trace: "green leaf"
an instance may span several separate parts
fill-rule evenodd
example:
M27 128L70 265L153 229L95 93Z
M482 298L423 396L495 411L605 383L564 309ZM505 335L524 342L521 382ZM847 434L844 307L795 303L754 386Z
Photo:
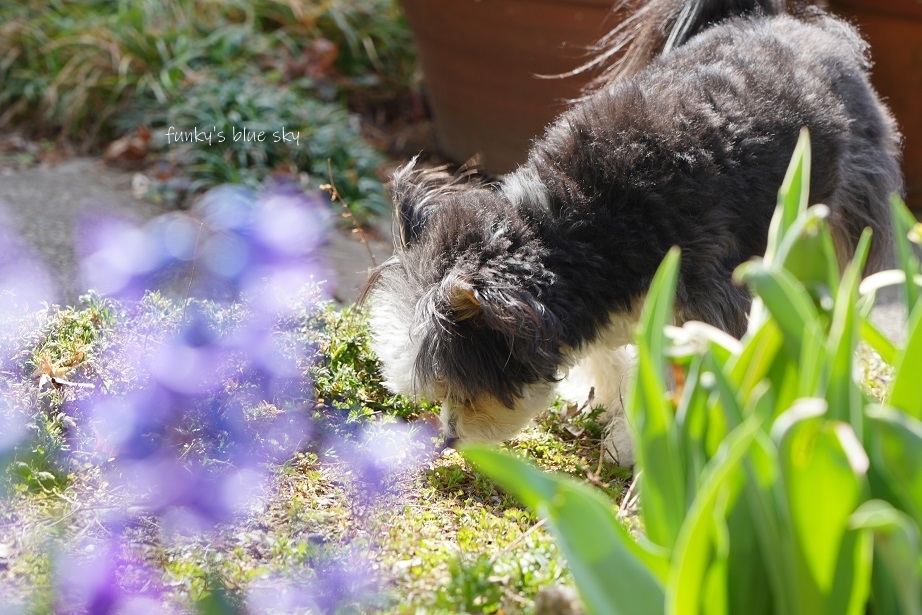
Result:
M895 256L897 265L902 268L905 275L903 290L904 300L907 307L907 313L911 313L919 302L920 290L913 282L913 278L920 272L919 261L915 254L908 236L917 223L916 219L899 197L895 193L890 200L894 237Z
M557 539L567 559L584 603L590 613L620 615L654 615L664 612L664 581L668 572L668 559L664 552L644 547L632 538L616 517L611 503L596 490L567 477L546 474L526 462L483 445L466 445L462 452L477 468L542 516Z
M701 487L692 503L676 544L673 560L674 564L667 589L667 613L679 615L701 614L716 615L727 612L727 564L732 537L727 533L726 512L736 499L741 483L743 458L761 428L757 420L748 420L730 433L718 453L707 465L700 481Z
M741 403L737 396L737 392L724 372L716 363L710 355L705 355L703 366L705 370L704 374L713 381L713 387L716 397L713 401L718 404L723 413L729 430L733 430L741 424L744 418Z
M873 559L873 542L870 533L858 531L850 527L843 535L839 544L835 578L825 605L825 612L830 614L857 615L867 615L866 607L870 591Z
M824 205L814 205L808 209L793 222L782 238L774 264L782 266L804 285L818 305L831 304L831 297L837 294L840 274L837 256L831 234L828 227L829 208Z
M710 324L699 321L687 321L680 327L666 327L665 331L673 344L665 350L667 356L672 359L681 362L683 358L689 359L693 356L699 356L704 353L710 353L719 364L723 365L741 353L743 347L739 340Z
M680 250L674 247L667 254L654 276L635 336L638 352L637 374L629 390L627 409L637 435L637 462L645 474L641 493L643 517L647 534L654 543L671 549L674 544L687 506L685 480L686 475L685 460L676 428L672 402L667 398L665 379L667 364L665 357L666 339L663 328L673 319L673 303L679 268Z
M866 229L862 234L857 247L855 257L847 266L839 293L835 300L833 316L827 344L828 383L826 393L830 418L845 421L851 425L861 440L863 417L862 411L863 403L861 392L853 378L853 369L854 355L858 339L855 309L861 273L870 247L871 232Z
M889 504L880 500L871 500L861 505L851 517L851 526L856 529L873 532L875 553L874 568L874 590L871 600L874 614L890 613L908 615L922 615L922 575L919 570L922 559L919 526L909 517Z
M746 336L743 349L734 360L730 360L730 377L734 384L739 390L741 395L747 396L760 382L768 376L783 343L783 336L777 324L773 321L769 320L755 331ZM773 383L776 387L781 383Z
M815 306L809 295L797 279L787 271L769 269L764 262L754 260L741 264L734 273L734 277L745 282L762 301L772 317L778 324L783 334L784 345L790 355L796 358L800 355L804 328L818 323L819 316Z
M703 357L699 355L695 357L688 371L675 418L678 434L685 456L686 467L688 472L687 484L695 488L708 459L714 454L720 441L724 438L727 432L725 423L711 420L710 412L707 406L710 391L701 385L700 379ZM711 449L711 435L717 442Z
M887 400L887 404L900 409L916 419L922 420L922 388L918 379L922 373L922 302L919 302L909 314L908 335L905 347L899 355L896 363L892 387Z
M803 340L799 362L799 374L797 396L802 398L822 396L825 391L828 367L826 356L827 350L824 343L825 336L818 323L814 323L805 327L803 334Z
M880 289L892 286L905 284L907 279L905 269L891 269L872 274L863 280L859 286L859 292L861 299L859 303L862 320L860 325L862 338L876 351L880 354L882 359L891 365L895 365L899 360L899 353L896 345L880 332L869 320L877 293ZM911 279L914 287L922 287L922 273L915 273ZM918 308L911 308L907 313L910 323L912 323L913 310ZM907 329L909 336L914 330L914 326L910 324ZM906 270L911 270L912 266L906 266Z
M879 354L882 360L891 365L895 364L897 360L898 352L897 346L873 324L866 318L861 318L859 322L859 329L861 340L868 344L873 350Z
M809 194L809 182L811 162L811 151L808 131L805 127L801 132L778 196L778 204L770 226L765 257L767 263L774 264L782 240L799 215L807 209Z
M869 447L875 470L887 484L888 490L898 501L890 502L909 514L922 527L922 422L893 408L874 406L867 409Z
M728 516L727 521L730 538L730 551L727 566L726 577L728 612L732 614L743 613L750 615L770 615L775 612L775 604L782 601L774 599L771 572L766 566L768 559L759 539L753 514L747 497L740 497Z
M801 401L779 417L772 429L772 437L778 444L782 476L794 537L802 559L797 560L804 569L798 576L799 588L798 596L803 613L840 615L843 597L836 594L835 580L840 576L854 576L855 559L841 549L848 539L849 518L860 502L869 461L850 425L828 419L826 402L817 398ZM861 597L852 593L845 600L851 613ZM860 548L860 544L853 541L852 551ZM854 592L859 592L862 586L856 583Z
M760 554L774 603L774 612L779 615L791 615L798 612L799 606L795 568L795 546L791 538L792 534L789 511L783 486L778 478L780 474L778 452L766 433L760 433L746 461L747 480L745 484L745 498L752 530L760 548Z

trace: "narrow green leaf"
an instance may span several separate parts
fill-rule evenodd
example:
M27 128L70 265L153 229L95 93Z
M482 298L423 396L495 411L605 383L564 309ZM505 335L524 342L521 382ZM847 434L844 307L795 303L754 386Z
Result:
M922 302L919 302L909 314L908 335L905 347L899 354L895 366L895 372L891 389L887 401L888 405L898 408L913 417L922 420L922 387L919 382L919 378L922 373Z
M818 323L811 323L804 327L800 358L798 365L800 373L798 385L798 397L804 398L821 396L825 391L826 380L828 376L828 363L825 355L827 351L824 342L825 336Z
M897 266L901 268L905 275L903 287L904 300L907 307L907 313L911 313L915 306L919 303L920 289L911 281L920 271L920 263L915 254L908 235L918 222L897 194L893 194L890 201L895 253Z
M839 566L853 566L854 562L848 553L840 555L850 516L859 504L869 461L849 424L828 419L825 400L803 400L779 417L772 431L772 437L778 444L782 476L795 540L803 559L804 574L798 575L799 587L798 597L802 604L804 613L839 615L843 598L834 593L836 577L854 575L852 570L842 570ZM850 596L845 603L854 604ZM861 547L855 542L853 549ZM856 584L855 592L862 587Z
M807 208L809 195L809 181L811 162L809 134L807 130L803 129L800 135L778 196L778 204L770 227L767 247L765 255L766 262L774 265L780 243L796 219Z
M872 602L874 613L900 613L904 615L922 615L922 572L919 568L922 561L919 526L909 517L889 504L880 500L871 500L861 505L851 517L851 526L856 529L873 532L875 553L874 570L874 592Z
M739 390L741 395L748 395L758 383L767 377L782 345L783 336L775 321L768 320L759 329L745 337L743 350L730 364L729 374L732 381Z
M801 129L795 149L779 194L779 200L785 205L785 218L788 228L799 215L807 210L809 195L809 184L811 169L811 145L808 129L805 127Z
M709 448L709 433L716 429L721 431L715 438L719 443L726 435L725 424L716 425L710 420L707 403L710 392L702 386L700 380L703 358L699 354L693 360L688 372L675 418L678 435L685 453L685 461L688 474L686 480L689 492L697 491L700 478L708 459L712 457L717 447Z
M667 613L681 615L721 613L717 605L727 605L726 566L729 550L725 512L735 501L741 484L742 470L741 461L761 428L758 421L750 419L731 432L714 458L709 462L701 481L702 487L692 503L675 548L674 563L667 590ZM709 604L705 598L713 591L724 592L717 604ZM721 572L725 575L720 583L712 575Z
M748 479L745 484L745 498L753 529L758 542L773 600L774 614L779 615L796 615L801 607L798 595L798 583L795 570L795 546L791 538L792 533L787 497L778 477L780 473L778 451L767 434L761 433L757 438L751 454L746 461Z
M743 281L758 295L773 318L778 324L783 334L784 346L792 357L799 357L804 329L811 323L817 323L819 318L815 305L802 285L789 272L782 270L769 270L764 264L755 260L741 264L734 273L734 277Z
M806 287L816 303L820 305L831 301L831 297L837 293L840 275L838 260L831 234L828 226L829 208L824 205L814 205L794 221L783 237L773 264L775 268L782 267L788 271Z
M889 493L898 500L890 503L906 511L922 528L922 422L894 408L873 406L866 410L869 447L875 470L887 484Z
M568 561L581 596L588 611L598 615L654 615L664 612L665 597L663 580L668 573L668 559L664 552L644 548L632 538L616 517L611 503L597 491L568 477L546 474L526 462L483 445L466 445L463 450L466 457L479 469L546 519Z
M879 354L882 360L891 365L895 364L897 360L898 352L897 346L871 322L866 318L861 318L859 322L859 329L861 340L868 344L873 350Z
M716 363L710 355L705 355L703 366L705 370L704 375L713 380L713 388L716 394L713 402L718 404L724 415L729 431L737 428L744 420L741 401L737 397L737 392L724 372Z
M775 604L782 601L774 598L770 571L765 567L768 559L759 539L756 523L748 499L748 489L746 489L735 505L731 509L727 518L730 550L726 569L727 612L732 614L741 613L748 615L772 615L775 611ZM746 483L750 482L752 478L747 478Z
M671 549L675 542L687 507L685 484L686 470L675 423L672 402L667 398L665 380L667 365L665 357L666 339L663 328L673 319L673 303L679 268L680 251L674 247L667 254L654 276L635 336L638 353L637 373L629 390L627 409L637 435L637 461L644 473L644 487L641 493L643 517L647 534L654 543Z
M865 615L871 586L873 554L873 537L867 532L859 531L849 527L839 541L835 574L832 587L826 599L825 612L831 615Z
M671 346L665 350L668 357L679 360L683 357L690 357L708 352L722 365L729 361L741 352L743 347L740 341L723 331L707 323L696 321L687 321L680 327L666 327L666 332L671 341Z
M861 273L870 247L871 232L866 229L862 234L857 247L855 256L846 269L838 296L836 297L826 350L829 373L826 394L830 418L848 422L861 440L863 420L863 401L861 392L853 377L853 369L854 355L858 339L855 309Z

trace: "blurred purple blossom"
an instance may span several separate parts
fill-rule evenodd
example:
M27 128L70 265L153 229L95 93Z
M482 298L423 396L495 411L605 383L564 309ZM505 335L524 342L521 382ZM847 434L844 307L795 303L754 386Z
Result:
M7 458L18 444L28 436L28 417L22 410L20 402L21 392L13 390L16 384L2 375L13 370L13 364L21 351L22 341L35 323L34 313L43 306L57 297L57 291L52 277L34 249L14 232L12 223L5 209L0 205L0 468L5 467ZM0 498L4 494L0 487Z
M84 613L88 615L105 615L119 613L128 613L140 615L152 615L161 613L159 573L137 555L131 553L125 543L116 537L107 541L87 541L66 552L59 554L56 561L57 602L54 612L64 615L72 613Z
M330 269L320 259L318 249L324 242L330 216L325 197L318 194L305 194L294 186L280 183L260 196L243 187L223 186L206 193L189 214L176 212L153 219L141 228L119 220L84 220L78 233L82 255L82 273L88 286L112 297L137 299L147 291L161 289L178 294L225 301L247 300L264 312L279 312L288 308L293 297L305 284L325 278Z
M431 432L399 423L359 426L341 435L320 433L311 416L315 409L308 367L316 351L308 346L302 331L306 317L324 298L321 282L331 271L319 254L331 221L326 197L280 184L260 195L238 187L221 187L206 194L190 213L173 212L139 226L113 219L85 219L76 233L84 284L118 301L127 316L107 353L126 374L129 389L98 386L70 410L78 415L106 481L125 503L123 509L102 520L110 539L86 544L59 556L56 565L58 602L55 613L156 613L163 580L131 551L124 529L140 517L156 519L163 533L208 535L239 516L262 511L271 488L272 468L313 442L352 479L363 505L391 489L396 477L423 464L432 454ZM301 578L262 584L248 591L246 608L252 612L334 611L338 604L370 599L377 591L372 554L347 544L329 565ZM0 296L0 335L4 319L21 305L51 296L50 278L23 251L0 253L0 287L13 290ZM0 459L25 436L26 427L0 407ZM154 290L179 302L181 309L173 321L144 320ZM8 239L0 225L0 242Z
M114 453L113 479L135 490L138 502L149 513L181 521L196 531L230 520L262 486L265 463L286 458L306 442L311 430L304 412L280 412L259 422L260 434L254 434L244 409L262 400L272 403L298 396L309 398L310 384L300 360L309 350L286 336L285 322L313 308L302 300L317 302L322 296L317 292L305 294L305 288L315 288L325 269L317 253L327 230L327 205L322 197L281 185L260 196L241 188L221 187L206 194L190 215L175 213L150 221L142 229L115 222L90 225L82 265L87 279L115 297L135 297L162 284L174 284L173 291L190 293L183 304L182 320L169 334L120 348L123 361L139 372L137 389L117 398L103 394L90 406L91 421L99 426L99 450ZM231 321L227 318L220 305L236 305ZM189 449L192 436L201 446L200 450ZM258 442L270 442L270 446L253 446Z
M140 226L116 219L84 219L75 233L85 285L119 302L130 317L115 326L144 328L145 294L156 290L180 303L178 320L150 319L150 330L117 330L109 354L127 374L130 390L112 390L100 385L70 407L92 443L106 482L120 495L121 507L101 520L111 539L70 547L56 558L56 613L159 612L157 592L162 577L132 557L123 529L135 517L155 518L162 531L182 534L209 533L240 515L263 509L272 464L284 461L309 441L312 431L307 402L312 396L306 361L313 355L297 328L323 298L321 283L329 270L318 254L329 227L328 199L281 184L261 194L228 186L210 191L190 213L172 212ZM0 223L0 347L9 338L20 344L22 314L56 298L50 276L17 235ZM27 418L5 395L0 413L0 462L29 436ZM61 464L68 467L71 447L63 447ZM127 571L145 578L140 584L126 577ZM11 385L4 377L0 393Z

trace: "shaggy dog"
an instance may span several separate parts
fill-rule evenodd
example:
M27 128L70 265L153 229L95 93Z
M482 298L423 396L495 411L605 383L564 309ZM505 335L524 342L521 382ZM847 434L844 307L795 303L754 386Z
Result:
M891 117L869 84L867 46L851 26L812 7L786 13L782 0L649 0L606 39L594 63L606 70L588 93L560 116L532 146L527 162L496 184L485 184L470 174L451 176L443 170L418 170L412 162L394 175L392 186L399 237L394 256L374 272L367 287L374 343L388 386L394 391L441 402L443 427L447 439L501 441L512 436L550 403L561 380L578 373L583 400L592 386L612 415L606 448L622 464L632 464L633 452L620 401L621 376L630 363L627 347L651 278L670 246L681 246L682 258L674 315L676 323L698 319L739 337L745 332L750 296L730 279L738 264L763 252L779 188L802 126L810 130L813 155L810 202L824 202L831 210L829 222L840 259L847 260L865 226L874 231L869 267L878 267L888 258L888 196L901 188L898 133Z

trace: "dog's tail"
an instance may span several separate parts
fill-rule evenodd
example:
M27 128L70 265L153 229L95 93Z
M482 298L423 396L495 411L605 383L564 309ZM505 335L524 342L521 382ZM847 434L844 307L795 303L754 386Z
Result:
M753 14L770 15L780 14L786 11L787 0L622 0L614 9L615 14L627 15L619 25L601 39L592 50L593 58L574 72L594 72L599 73L586 90L591 91L616 79L635 74L648 64L650 60L683 44L696 34L710 25L731 17ZM796 0L801 5L804 0Z

